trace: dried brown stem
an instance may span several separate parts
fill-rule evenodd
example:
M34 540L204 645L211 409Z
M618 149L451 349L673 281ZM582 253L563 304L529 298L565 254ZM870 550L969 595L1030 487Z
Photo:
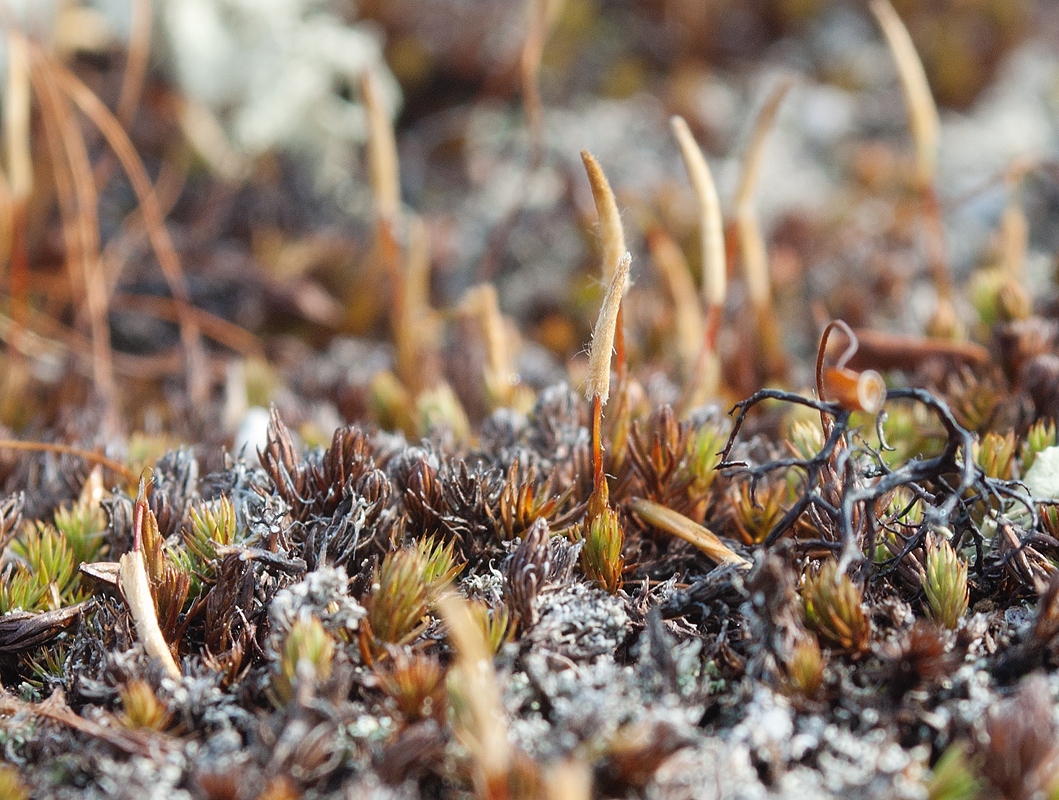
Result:
M159 744L168 743L168 737L156 733L146 734L141 732L136 736L116 725L103 725L77 715L66 704L64 695L61 689L57 689L47 700L39 703L27 703L5 694L0 697L0 714L9 716L22 713L30 717L42 717L61 724L87 735L104 741L126 753L147 758L156 757Z
M527 32L521 53L520 72L523 106L526 116L530 142L529 164L537 166L543 157L543 107L540 88L540 72L544 48L552 21L563 4L562 0L527 0Z
M131 30L128 50L116 115L123 127L129 128L134 120L144 86L150 49L153 14L153 0L131 0Z
M31 127L29 43L23 33L12 25L7 32L8 66L3 108L3 121L5 168L12 209L12 247L9 277L12 297L12 316L19 329L25 328L29 306L29 269L26 239L26 205L33 188L33 166L30 147Z
M114 116L98 97L64 66L50 59L59 84L74 103L98 128L121 163L137 196L151 244L174 299L179 304L181 337L185 352L189 395L193 405L203 405L207 402L210 389L205 354L197 321L190 311L190 295L177 253L170 238L152 185L143 164L130 140ZM51 58L40 49L43 58Z
M31 60L31 76L41 108L60 205L68 268L75 295L82 289L85 296L90 333L94 383L111 415L117 413L117 389L115 380L108 318L109 310L107 287L101 264L98 213L98 195L86 146L68 101L58 86L48 61L35 52Z
M46 452L80 458L91 463L100 465L116 473L126 480L131 481L136 477L125 465L92 451L56 443L36 442L6 439L0 439L0 449L34 452Z
M941 359L959 364L984 365L990 362L989 350L973 342L956 342L920 337L894 334L858 328L855 332L860 345L858 351L850 360L848 366L855 369L872 368L879 370L897 369L914 370L929 358Z

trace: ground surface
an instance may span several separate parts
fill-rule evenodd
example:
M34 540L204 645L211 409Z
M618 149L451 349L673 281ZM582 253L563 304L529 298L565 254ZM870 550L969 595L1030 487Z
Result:
M31 98L25 135L33 181L20 183L18 135L10 134L6 164L0 416L0 797L1059 797L1059 17L1048 2L897 3L941 109L936 170L924 186L894 61L872 15L857 2L559 2L542 38L537 80L533 25L545 4L450 0L275 5L276 24L244 22L239 2L216 3L247 39L226 68L203 34L183 51L177 12L159 5L142 82L135 78L147 41L133 14L103 4L76 26L22 50L8 37L15 86L21 57ZM593 404L584 395L606 245L580 155L591 150L614 188L632 258L632 286L622 302L624 354L618 354L600 441L607 500L594 482ZM696 373L703 327L698 207L668 120L683 115L711 164L727 223L729 287L716 340L718 380ZM785 75L795 78L763 140L752 207L762 226L773 306L754 314L736 198L759 111ZM842 318L860 335L850 370L879 370L890 390L880 416L826 372L817 401L814 365L822 330ZM375 75L381 108L395 113L399 181L367 156L362 69ZM833 368L847 339L837 328L822 365ZM116 37L70 36L110 24Z

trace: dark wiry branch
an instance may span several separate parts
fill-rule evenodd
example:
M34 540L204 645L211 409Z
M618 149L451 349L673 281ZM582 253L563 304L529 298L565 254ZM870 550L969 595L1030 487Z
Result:
M874 505L898 488L908 487L916 497L930 499L921 528L907 540L895 564L921 544L923 532L953 522L954 516L970 525L980 554L982 537L967 513L968 495L973 492L979 500L983 495L1013 499L1028 507L1036 522L1034 503L1016 482L989 479L975 462L973 450L974 436L959 424L946 404L925 390L908 388L887 391L887 400L909 400L923 404L938 416L946 436L943 451L932 458L913 459L897 468L889 468L877 453L868 450L875 463L871 470L858 469L855 456L864 449L845 447L851 413L836 403L829 403L778 390L762 390L734 407L739 412L723 452L720 468L741 468L755 483L771 471L794 468L805 470L805 490L767 535L765 545L772 545L811 507L816 507L835 521L840 535L838 543L824 540L803 544L843 551L843 560L847 562L862 558L854 528L858 507L866 518L869 551L873 548L876 529ZM755 405L767 398L804 405L832 418L826 441L811 459L780 459L755 467L748 467L745 463L727 461L746 416ZM820 491L825 470L842 477L845 488L838 507L824 499ZM928 482L943 489L935 494L923 487ZM881 446L886 447L880 421L877 425ZM864 485L856 485L857 476L872 479ZM945 475L957 476L952 486L945 479Z

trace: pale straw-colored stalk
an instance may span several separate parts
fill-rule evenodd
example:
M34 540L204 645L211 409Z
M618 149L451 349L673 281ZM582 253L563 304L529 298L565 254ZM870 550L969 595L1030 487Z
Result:
M543 154L543 106L540 87L540 75L544 49L549 32L565 5L565 0L526 0L526 34L520 58L520 73L522 97L530 138L530 166L538 164Z
M671 120L671 126L680 149L688 176L699 206L700 228L702 244L702 282L701 289L703 301L706 307L723 307L726 295L726 258L723 223L717 189L707 162L686 121L681 116L673 116Z
M461 302L461 310L470 317L477 321L485 345L486 361L483 367L484 380L491 400L502 405L508 404L512 397L514 388L510 379L515 370L512 361L510 337L501 312L496 287L492 284L479 284L466 292Z
M119 586L133 618L137 635L147 654L159 662L170 677L177 679L181 678L181 672L161 631L147 575L142 548L142 534L146 515L151 513L142 497L143 492L141 479L141 498L135 503L133 523L134 543L133 550L122 555L119 560Z
M396 224L400 210L400 192L399 163L395 135L390 117L383 101L377 78L370 72L365 72L361 79L361 91L368 124L367 153L369 180L372 187L376 212L379 220L390 225Z
M940 124L938 114L922 63L909 33L889 0L872 0L870 7L882 30L894 58L905 99L916 153L917 175L922 187L933 183L936 167Z
M727 260L723 222L716 186L705 158L685 120L678 115L671 118L671 126L678 143L689 178L698 203L702 254L702 272L701 293L706 312L694 367L690 372L681 405L685 408L692 407L718 394L720 380L720 366L716 351L716 337L722 322L727 289Z
M588 381L585 395L590 401L598 397L600 405L605 405L610 395L610 366L622 297L627 286L632 255L626 253L619 261L617 270L609 281L605 297L593 331L588 368Z
M3 135L6 177L12 200L25 203L31 193L33 185L33 166L30 148L30 131L31 113L29 45L25 35L12 26L7 35L8 55L8 65L3 107Z
M735 197L735 220L748 296L757 318L757 324L767 373L773 377L783 372L785 363L778 317L774 311L767 248L754 201L768 132L772 127L782 101L793 84L793 78L785 77L772 90L757 118L752 136L744 158L742 175Z
M706 326L702 308L687 260L677 243L662 229L656 228L647 232L647 243L654 263L665 282L673 301L675 334L682 374L689 378L694 374L697 361L704 346Z
M33 188L33 167L31 151L31 110L29 44L24 34L12 26L7 35L8 55L8 68L3 107L3 136L9 215L5 222L10 232L6 240L9 246L10 260L9 284L12 303L12 315L17 331L14 339L27 325L29 309L29 270L26 237L26 206Z
M512 748L508 742L506 716L501 700L497 678L489 651L480 627L475 623L468 601L453 593L444 593L437 598L437 609L445 623L448 638L457 655L449 685L456 690L458 703L453 724L457 736L475 761L475 781L478 797L494 797L493 790L506 791L513 758Z
M872 0L870 7L881 29L893 56L905 101L915 151L916 179L922 202L928 259L932 278L939 296L938 307L930 324L931 331L946 338L962 338L961 326L954 307L952 283L949 272L940 202L935 187L940 124L937 108L929 86L924 68L907 28L888 0Z
M588 150L581 150L581 156L591 189L599 221L602 256L602 272L604 283L609 284L620 260L627 250L623 227L615 196L603 171L595 157Z

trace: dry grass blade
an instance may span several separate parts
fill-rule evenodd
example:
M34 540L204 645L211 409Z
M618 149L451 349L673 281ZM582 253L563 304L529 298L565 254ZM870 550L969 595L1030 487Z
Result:
M204 405L209 399L209 378L199 325L191 310L190 295L180 261L164 223L162 212L149 177L133 145L115 117L100 99L70 71L37 47L42 58L48 62L60 87L100 131L119 160L130 181L141 209L150 242L175 301L179 304L181 338L185 351L189 395L193 405Z
M737 222L741 229L740 236L749 293L755 305L771 302L771 291L768 272L767 260L754 206L754 197L760 173L768 133L772 127L781 104L793 84L793 78L788 76L782 79L772 90L758 115L744 158L742 171L734 202ZM743 229L748 221L757 235L757 241L749 242ZM760 251L760 257L748 258L747 244Z
M407 274L398 237L401 214L399 160L394 130L376 76L366 71L361 78L360 87L368 123L366 155L376 214L375 242L376 254L389 280L391 296L390 323L397 354L397 373L404 385L415 392L424 386L418 367L421 339L417 334L417 325L410 321L418 310L414 305L420 297L408 284L411 278Z
M408 240L404 275L394 275L396 289L402 292L397 305L401 315L393 334L395 340L397 372L405 386L414 392L434 385L437 381L437 343L439 339L438 316L430 305L430 244L428 227L418 215L408 215Z
M629 504L631 509L646 522L691 544L713 560L721 564L733 564L749 566L750 562L728 547L710 530L681 514L655 502L642 498L633 498Z
M546 782L546 795L549 800L589 800L592 796L592 770L590 765L579 759L571 757L557 764L548 771Z
M1000 232L1002 260L1004 269L1011 278L1017 281L1022 280L1029 241L1029 227L1024 208L1016 190L1012 188L1011 195L1000 220Z
M146 77L149 57L153 19L153 0L131 0L129 42L126 54L126 62L116 110L116 117L125 130L131 129L141 99ZM108 153L97 163L94 173L95 186L102 188L109 180L116 165L112 155Z
M16 213L16 205L11 193L8 181L4 173L0 170L0 275L4 267L11 265L13 253L14 222Z
M173 101L183 135L191 146L205 161L214 173L226 182L236 185L240 184L249 177L252 171L252 165L248 156L232 145L221 123L206 105L192 100L186 97L176 97Z
M692 407L717 394L721 369L715 353L715 340L722 320L727 288L727 261L723 223L716 187L707 163L685 120L678 115L671 118L671 126L681 151L687 173L699 205L702 246L702 298L707 310L705 321L701 323L702 337L697 345L695 365L689 375L682 402L684 408Z
M416 325L423 326L424 318L433 314L430 305L430 289L431 269L429 228L421 217L413 214L408 218L408 244L406 258L406 272L404 284L405 302L409 319Z
M217 343L225 346L248 358L265 358L265 352L262 344L258 337L244 328L228 320L202 309L191 307L191 313L198 321L203 334ZM135 311L151 315L167 321L178 322L180 315L180 305L170 298L147 295L118 293L113 296L111 306L116 309Z
M4 96L3 115L5 168L9 189L14 200L24 200L31 194L33 183L33 167L30 149L31 106L29 44L24 34L13 26L8 32L7 38L8 54L7 77Z
M939 306L930 325L931 332L943 338L960 338L960 327L952 299L952 286L945 249L945 239L940 204L934 185L937 161L939 130L940 126L937 109L920 59L907 29L888 0L872 0L871 9L881 28L894 58L906 103L911 131L915 147L916 177L922 198L928 255L932 278L939 294Z

